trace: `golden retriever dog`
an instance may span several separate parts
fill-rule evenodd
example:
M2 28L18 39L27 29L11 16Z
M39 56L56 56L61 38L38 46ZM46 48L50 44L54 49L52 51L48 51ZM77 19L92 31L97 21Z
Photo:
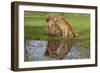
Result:
M58 26L57 28L53 19L55 17L51 16L51 17L47 17L45 18L48 26L49 34L54 35L61 35L61 31L58 29Z
M68 20L65 20L64 16L55 16L53 19L53 20L58 27L59 25L59 28L62 32L62 34L64 38L69 38L67 37L72 38L76 36L71 26L67 21Z

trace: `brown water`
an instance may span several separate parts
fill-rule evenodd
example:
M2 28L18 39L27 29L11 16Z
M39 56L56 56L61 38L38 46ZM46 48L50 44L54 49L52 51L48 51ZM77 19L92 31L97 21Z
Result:
M89 50L88 50L85 48L79 47L74 44L72 40L70 41L47 41L33 40L26 40L25 45L24 61L40 61L53 60L57 60L72 59L83 59L88 58L87 55L89 55Z

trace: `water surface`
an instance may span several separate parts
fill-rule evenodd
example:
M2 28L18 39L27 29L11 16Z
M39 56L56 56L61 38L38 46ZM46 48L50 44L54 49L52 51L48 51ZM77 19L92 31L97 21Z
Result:
M70 41L48 41L34 40L26 40L25 45L25 49L24 53L25 51L24 55L25 53L24 57L24 61L40 61L53 60L57 60L72 59L82 59L89 58L89 51L91 50L84 48L80 47L74 44L72 40Z

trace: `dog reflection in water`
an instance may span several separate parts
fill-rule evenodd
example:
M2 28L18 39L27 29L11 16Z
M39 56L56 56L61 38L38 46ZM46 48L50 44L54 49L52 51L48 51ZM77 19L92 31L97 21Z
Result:
M49 41L48 44L47 49L45 53L45 56L48 56L54 59L64 59L65 57L68 53L72 47L72 45L71 41L61 41L63 42L59 41Z

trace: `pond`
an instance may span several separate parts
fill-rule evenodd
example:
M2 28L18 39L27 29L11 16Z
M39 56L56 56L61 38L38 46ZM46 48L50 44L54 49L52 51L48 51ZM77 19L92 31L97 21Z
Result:
M40 61L55 60L63 60L67 59L65 60L70 59L85 59L90 57L89 54L90 56L89 52L90 54L90 50L79 46L75 45L72 40L70 41L49 41L35 40L26 40L25 43L24 57L24 61Z

